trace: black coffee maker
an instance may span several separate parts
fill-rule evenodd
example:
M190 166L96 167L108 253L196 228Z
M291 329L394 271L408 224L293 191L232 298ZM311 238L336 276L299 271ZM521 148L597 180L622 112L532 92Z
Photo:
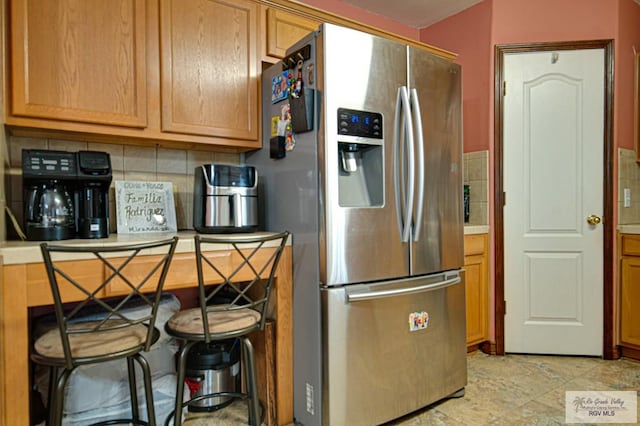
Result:
M112 177L112 172L109 154L104 152L88 151L78 151L77 156L77 182L75 194L76 199L77 231L79 238L105 238L109 236L109 188Z
M112 175L109 153L90 151L71 152L42 150L22 150L24 205L24 221L25 233L28 240L45 241L78 238L104 238L109 236L109 210L108 193Z
M60 240L74 238L76 234L75 217L75 211L73 197L74 186L76 179L76 153L57 151L23 150L22 155L23 172L24 224L27 240Z

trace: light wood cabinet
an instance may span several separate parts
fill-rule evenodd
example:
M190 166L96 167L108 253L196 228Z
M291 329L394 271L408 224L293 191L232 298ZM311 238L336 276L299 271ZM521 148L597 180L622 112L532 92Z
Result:
M161 4L161 19L162 131L215 136L226 138L257 140L259 123L258 92L259 67L258 58L258 21L259 5L251 0L163 0Z
M11 132L17 136L56 137L79 140L136 143L148 141L162 145L192 147L241 151L259 148L259 65L260 61L259 26L259 4L251 0L163 0L154 2L143 0L64 0L45 2L33 0L11 0L9 25L11 40L9 58L11 77L8 86L10 103L5 120Z
M623 353L625 346L633 350L636 356L640 355L640 240L640 235L622 234L620 240L621 263L620 286L620 343L623 348Z
M11 6L11 113L16 116L73 121L132 127L143 127L147 126L146 101L146 16L144 0L84 1L73 0L45 1L13 0Z
M489 339L488 330L488 306L489 302L488 295L488 269L487 250L488 238L487 234L475 234L473 235L465 235L464 240L464 263L466 287L466 327L467 347L478 345Z
M174 253L163 289L169 291L183 288L191 283L197 283L198 278L193 253ZM113 266L120 267L124 261L129 261L123 269L124 274L136 281L141 282L152 268L160 262L160 256L147 255L137 257L132 260L125 258L118 258L110 260ZM220 273L230 275L233 269L243 261L239 253L231 251L211 251L204 254L209 258L220 268ZM125 294L130 290L129 285L119 277L114 277L106 287L105 291L110 296ZM251 257L254 265L265 265L273 255L274 249L265 247ZM255 272L245 266L235 273L234 278L239 281L251 281L255 276ZM206 268L203 272L203 276L206 282L210 284L222 283L220 275L211 268ZM150 282L144 285L143 289L153 285L154 280L150 280ZM108 277L109 271L105 265L103 275ZM154 278L159 275L161 271L156 271ZM262 275L267 273L263 270Z
M319 27L320 21L311 19L273 8L262 6L261 12L265 31L263 38L263 61L270 62L274 62L284 57L287 49L302 38Z

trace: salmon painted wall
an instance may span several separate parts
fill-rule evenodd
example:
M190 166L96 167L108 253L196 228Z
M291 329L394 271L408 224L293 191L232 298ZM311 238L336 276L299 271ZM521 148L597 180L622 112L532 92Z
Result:
M383 30L415 40L420 40L420 31L416 29L392 20L383 16L369 12L365 10L338 0L300 0L301 3L357 21L364 23Z
M533 2L525 0L493 0L493 43L500 44L530 42L540 42L563 41L614 38L617 18L618 0L537 0Z
M474 6L466 11L446 20L421 30L420 40L427 43L458 54L456 60L462 67L463 105L464 152L474 152L488 149L490 144L490 114L493 108L490 102L489 95L493 89L493 78L491 72L493 54L491 38L491 27L492 13L491 2L485 1Z
M617 119L617 142L619 147L630 149L634 149L634 106L635 52L640 52L640 5L630 0L620 0L618 33L616 39L615 68L615 81L616 85L615 92L616 99L615 104L615 115Z

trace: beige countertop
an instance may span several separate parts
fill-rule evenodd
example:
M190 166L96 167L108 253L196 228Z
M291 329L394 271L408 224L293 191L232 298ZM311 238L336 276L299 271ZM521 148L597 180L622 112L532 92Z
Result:
M618 225L618 230L620 233L633 234L640 234L640 224L628 224L626 225Z
M464 227L464 233L465 235L478 234L484 234L489 233L489 226L487 225L472 225L466 224Z
M75 239L59 241L51 241L50 244L107 246L111 245L153 241L170 238L177 235L179 239L176 249L176 253L195 252L193 236L197 235L195 231L182 231L177 233L118 234L112 234L109 238L92 240L82 239ZM37 241L6 241L0 243L0 254L4 265L42 262L40 247L41 242ZM489 233L489 225L464 225L464 235ZM265 233L260 232L251 234L229 234L226 236L236 236L259 235ZM640 225L634 225L637 231L631 233L640 233ZM290 237L288 244L292 243Z
M49 241L50 244L63 245L73 245L96 246L101 247L122 244L147 242L167 239L177 235L179 239L176 249L176 253L195 252L194 236L196 235L196 231L180 231L182 232L127 234L113 234L107 238L101 239L76 239L57 241ZM38 263L43 261L40 249L41 241L6 241L0 243L0 253L3 265L31 263ZM261 232L254 233L232 234L224 234L224 236L232 238L246 236L257 236L271 233ZM291 236L288 242L289 246L291 242ZM230 246L226 248L221 246L221 249L231 248ZM67 254L73 258L74 254ZM220 233L215 235L222 236Z

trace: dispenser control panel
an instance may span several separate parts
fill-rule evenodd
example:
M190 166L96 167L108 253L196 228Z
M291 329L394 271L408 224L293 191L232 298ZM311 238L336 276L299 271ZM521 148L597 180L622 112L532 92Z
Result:
M382 120L382 114L374 112L361 111L342 108L338 108L338 134L343 135L356 136L369 138L382 139L383 135Z

